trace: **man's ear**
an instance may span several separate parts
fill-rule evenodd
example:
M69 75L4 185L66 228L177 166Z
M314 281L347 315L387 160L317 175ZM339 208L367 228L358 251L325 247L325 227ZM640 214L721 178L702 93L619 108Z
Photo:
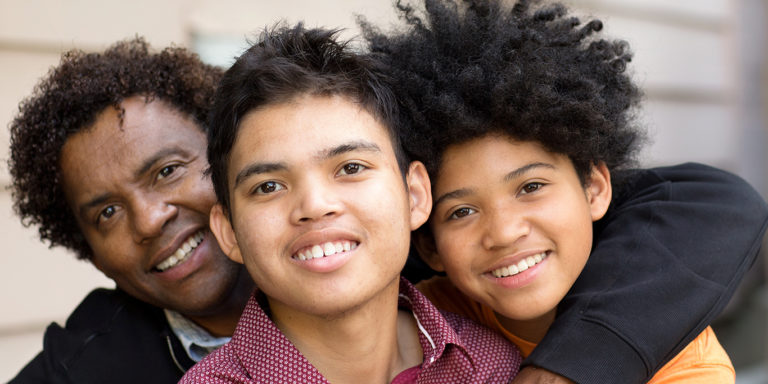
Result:
M434 270L443 272L445 269L437 252L434 239L429 228L420 228L412 233L412 243L422 260Z
M410 223L412 231L419 227L427 221L431 212L432 206L431 184L424 164L418 161L414 161L409 166L408 174L406 175L406 179L409 196L410 208Z
M243 259L232 227L229 218L221 204L217 203L212 207L209 217L209 225L212 232L216 238L222 251L233 261L238 263L243 264Z
M612 198L612 190L610 173L605 163L601 161L597 164L593 166L585 188L587 198L590 205L590 209L592 220L596 221L602 218L606 213Z

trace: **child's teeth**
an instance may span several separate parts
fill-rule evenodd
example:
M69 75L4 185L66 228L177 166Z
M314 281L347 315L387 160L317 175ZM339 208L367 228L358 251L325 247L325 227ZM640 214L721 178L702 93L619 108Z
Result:
M504 277L513 276L530 268L534 266L544 260L547 256L547 252L542 252L542 253L527 257L516 264L510 265L495 269L490 273L495 277L500 278Z
M295 258L301 260L310 260L314 258L320 258L326 256L330 256L339 253L353 250L357 247L357 243L346 241L339 241L335 242L329 242L313 246L309 248L298 251L294 257Z

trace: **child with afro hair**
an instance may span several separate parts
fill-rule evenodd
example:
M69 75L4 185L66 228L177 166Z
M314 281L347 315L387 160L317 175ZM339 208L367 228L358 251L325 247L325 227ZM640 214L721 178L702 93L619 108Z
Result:
M613 261L600 261L603 274L591 272L579 280L592 250L593 222L598 236L600 223L620 186L637 188L636 173L620 172L632 165L644 136L633 119L641 94L625 70L632 57L626 42L606 40L598 35L603 26L599 19L583 23L560 4L538 5L522 0L508 6L499 0L425 1L424 17L408 4L396 3L408 28L388 35L363 22L362 26L372 53L389 64L401 106L402 141L409 155L425 164L432 180L434 207L429 222L413 238L424 261L436 270L447 273L418 285L438 307L466 315L501 333L520 348L526 358L545 338L559 311L582 310L569 297L594 293L593 306L612 304L586 288L571 288L585 279L610 281L624 279L622 265L648 269L650 262L615 253ZM604 366L600 372L569 371L562 374L578 382L649 382L722 383L735 382L734 366L706 323L662 361L652 362L644 377L623 372L627 365ZM628 286L641 301L617 304L612 314L604 313L587 320L610 329L614 318L632 330L609 329L637 350L643 351L643 340L630 332L652 327L672 328L665 317L667 308L678 314L697 287L670 267L662 280L647 280L648 287ZM582 353L599 361L607 352L586 344ZM670 345L687 331L680 330L669 338Z

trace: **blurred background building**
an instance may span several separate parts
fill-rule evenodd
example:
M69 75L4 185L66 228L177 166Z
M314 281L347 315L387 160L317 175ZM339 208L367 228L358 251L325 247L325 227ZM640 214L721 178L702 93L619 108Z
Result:
M768 2L757 0L569 0L570 4L583 15L593 15L605 21L607 34L627 40L636 54L630 69L647 94L640 118L653 139L643 154L643 166L657 166L694 160L726 169L745 178L764 195L768 196L767 111L768 67L766 63ZM116 40L142 34L158 49L171 44L189 47L210 63L227 67L247 44L245 40L282 17L290 22L303 21L310 26L345 27L344 37L356 36L355 15L360 14L381 26L397 22L389 0L281 0L135 0L130 2L109 0L0 0L0 143L0 185L7 186L10 181L6 167L8 135L7 126L17 111L17 106L49 68L57 64L61 52L75 47L86 51L101 50ZM12 212L10 194L4 187L0 191L0 242L5 250L0 259L0 381L6 382L41 349L43 329L52 321L61 322L93 286L114 286L91 266L60 249L50 249L39 241L35 230L23 228ZM737 368L737 384L768 383L767 364L768 295L765 286L766 272L762 256L730 306L715 324L719 337Z

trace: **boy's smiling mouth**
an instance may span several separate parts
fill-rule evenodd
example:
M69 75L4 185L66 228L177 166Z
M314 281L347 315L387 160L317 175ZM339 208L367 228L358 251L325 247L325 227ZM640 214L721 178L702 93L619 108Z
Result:
M339 240L341 241L326 242L302 248L293 255L291 258L302 261L315 259L353 250L357 248L359 242L346 240Z
M547 252L542 252L537 254L527 257L514 264L498 268L491 271L490 270L490 274L497 278L502 278L516 275L538 264L548 257L549 253Z

